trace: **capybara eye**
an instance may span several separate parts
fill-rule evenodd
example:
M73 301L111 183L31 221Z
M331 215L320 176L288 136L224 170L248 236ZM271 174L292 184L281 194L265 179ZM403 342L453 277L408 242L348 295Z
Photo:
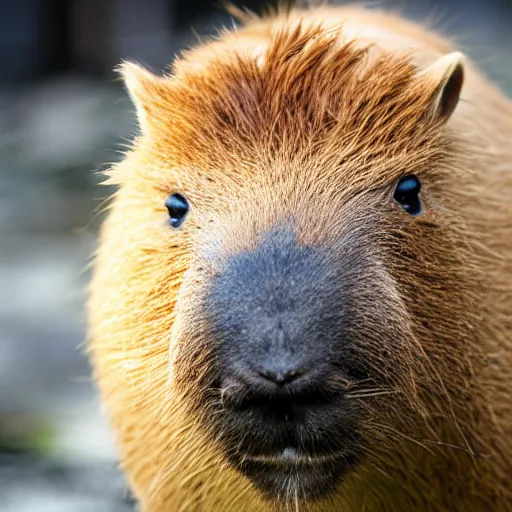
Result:
M189 210L189 204L187 200L183 195L178 193L174 193L167 198L165 204L169 214L169 223L171 227L178 228L182 224Z
M417 176L413 175L409 175L400 179L395 189L394 198L403 208L409 215L417 215L421 213L422 209L419 194L421 190L421 183Z

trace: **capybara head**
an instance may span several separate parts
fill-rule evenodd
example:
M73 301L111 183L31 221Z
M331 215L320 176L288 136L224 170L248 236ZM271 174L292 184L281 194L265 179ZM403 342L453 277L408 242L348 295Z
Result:
M405 472L417 444L447 442L471 453L472 404L475 346L485 326L477 312L481 277L466 220L473 181L466 167L463 139L450 126L462 90L464 62L459 53L448 54L420 72L407 54L393 54L339 40L339 34L299 25L275 33L267 50L257 55L221 54L198 68L177 65L174 74L159 78L131 63L121 68L138 114L142 134L122 162L110 172L111 181L120 185L103 232L91 303L93 358L109 413L119 437L123 461L135 490L150 511L170 502L179 510L200 510L198 503L211 503L203 510L237 510L243 496L251 497L253 510L264 510L265 503L335 503L335 499L348 500L372 475Z

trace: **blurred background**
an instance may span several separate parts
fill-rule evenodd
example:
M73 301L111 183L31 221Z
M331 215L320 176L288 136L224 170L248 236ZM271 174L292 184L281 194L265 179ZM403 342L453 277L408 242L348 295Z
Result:
M214 0L11 0L3 1L0 18L0 512L114 512L134 509L117 467L112 438L102 418L83 348L84 332L84 292L89 276L86 267L94 246L101 217L96 213L110 189L96 186L102 180L98 172L120 157L121 146L137 132L130 103L111 69L123 58L135 59L157 72L171 62L180 49L195 42L197 35L212 34L220 25L233 23ZM396 0L379 3L397 9L413 19L434 19L437 30L458 38L462 46L503 89L512 94L512 0ZM249 0L232 3L256 10L268 2Z

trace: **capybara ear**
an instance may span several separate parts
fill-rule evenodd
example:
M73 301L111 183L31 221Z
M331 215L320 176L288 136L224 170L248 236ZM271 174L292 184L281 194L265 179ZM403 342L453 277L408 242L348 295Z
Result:
M461 91L464 79L464 57L462 53L458 52L453 52L440 58L425 70L420 73L419 77L427 86L432 97L431 106L429 112L429 118L433 120L447 121L453 113L459 101Z
M148 131L154 119L161 107L170 88L169 80L152 74L151 72L135 63L127 61L118 66L117 70L122 76L129 94L135 107L140 128L143 133Z

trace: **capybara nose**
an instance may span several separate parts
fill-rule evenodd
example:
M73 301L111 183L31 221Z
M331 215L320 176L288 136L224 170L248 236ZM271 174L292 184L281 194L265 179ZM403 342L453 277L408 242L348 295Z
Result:
M343 309L338 288L333 286L335 272L321 248L300 245L290 229L277 229L267 233L256 249L230 256L222 270L212 282L206 303L215 337L218 341L219 366L224 380L244 384L247 390L258 394L289 393L307 393L309 389L322 387L323 367L328 358L333 339L338 339Z
M270 382L279 386L292 383L294 381L299 377L305 373L304 371L291 368L281 369L283 368L276 368L271 365L268 367L263 367L257 370L259 375L263 378Z
M273 333L277 340L268 344L268 350L262 350L241 362L242 368L235 364L232 373L237 374L247 384L251 391L272 393L284 391L295 392L305 387L310 368L307 361L297 353L293 353L283 348L283 342L278 339L285 337L283 328L279 326Z

